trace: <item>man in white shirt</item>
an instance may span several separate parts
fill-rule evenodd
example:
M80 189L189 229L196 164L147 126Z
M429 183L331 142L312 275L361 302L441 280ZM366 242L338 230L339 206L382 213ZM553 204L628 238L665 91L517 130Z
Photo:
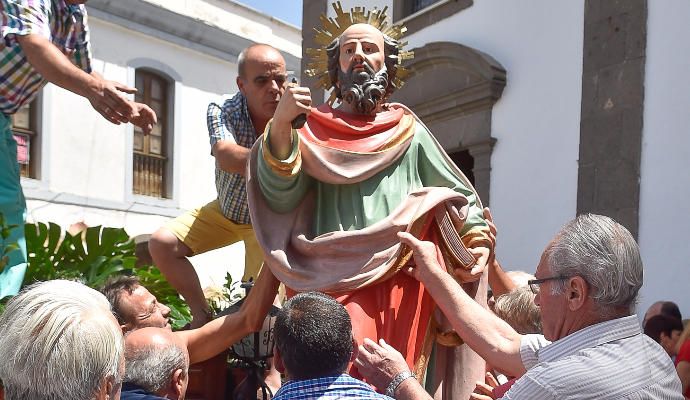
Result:
M473 301L437 262L437 249L433 243L420 241L407 233L400 233L401 242L412 248L416 265L408 272L423 283L464 341L491 364L514 376L521 376L504 395L503 399L682 399L680 381L667 354L658 344L643 334L634 311L638 293L643 281L643 269L638 246L628 230L608 217L588 214L578 217L564 226L544 251L530 286L536 294L535 302L540 308L544 335L520 335L506 323ZM368 371L373 384L384 387L398 374L405 370L389 347L368 341L360 349L360 354L356 362L360 371ZM395 395L396 399L419 399L426 395L423 390L414 380L409 379L400 384ZM493 398L493 394L488 392L478 398Z

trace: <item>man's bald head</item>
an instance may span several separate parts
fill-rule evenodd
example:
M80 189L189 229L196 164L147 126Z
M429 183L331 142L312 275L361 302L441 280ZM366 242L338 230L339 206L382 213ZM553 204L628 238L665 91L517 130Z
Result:
M160 347L175 345L183 349L187 349L185 345L171 330L162 328L152 327L146 327L130 332L125 338L125 343L126 351L133 351L147 346Z
M242 51L238 58L238 75L236 82L238 88L246 100L253 127L259 136L263 131L268 121L272 118L281 97L284 92L287 78L285 60L278 50L268 45L262 44L255 44Z
M146 327L131 332L125 336L125 382L135 385L150 393L171 398L183 399L186 391L188 380L189 356L186 346L179 337L169 330L162 328Z
M238 56L238 74L240 78L247 78L247 64L254 63L275 63L285 65L285 61L282 55L278 50L271 46L266 44L254 44L244 49Z

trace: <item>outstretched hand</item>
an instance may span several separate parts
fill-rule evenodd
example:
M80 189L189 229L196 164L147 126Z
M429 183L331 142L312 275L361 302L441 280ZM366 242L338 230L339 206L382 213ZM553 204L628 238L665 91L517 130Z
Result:
M485 382L476 382L476 386L474 392L470 396L470 400L491 400L496 398L493 393L493 389L500 385L491 372L487 372L485 378Z
M363 344L359 346L357 358L355 359L354 364L362 375L372 384L381 390L386 389L395 376L400 373L405 371L409 371L409 367L406 362L401 353L387 343L382 339L377 343L370 339L365 338Z
M430 276L441 271L445 272L439 263L436 246L434 243L427 241L421 241L411 234L407 232L399 232L398 237L403 245L409 246L413 254L413 263L409 263L404 271L419 281L423 282Z
M143 130L144 134L148 134L152 132L153 127L157 122L157 117L154 111L148 106L146 104L133 102L136 112L136 114L131 118L130 122L135 125L139 127Z
M94 109L110 122L117 125L130 122L139 127L147 134L151 132L153 125L157 123L157 118L155 112L147 105L129 100L124 94L134 94L138 90L115 81L105 80L97 74L93 76L95 84L91 86L87 97Z
M102 115L105 119L114 124L127 123L136 115L136 110L132 102L121 93L133 93L137 90L116 82L107 80L94 76L93 84L90 88L87 97L94 109Z

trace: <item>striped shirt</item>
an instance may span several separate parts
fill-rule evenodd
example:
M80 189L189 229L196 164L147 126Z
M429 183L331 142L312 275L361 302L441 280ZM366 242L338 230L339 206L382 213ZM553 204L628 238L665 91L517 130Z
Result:
M91 64L86 9L83 5L67 5L64 0L0 0L1 8L0 14L1 20L0 33L3 40L0 41L0 113L13 114L23 105L31 101L46 81L29 63L17 41L17 37L32 34L40 35L50 41L69 58L72 63L87 73L91 73Z
M637 317L633 315L596 324L583 329L552 343L547 342L542 335L524 335L520 349L522 361L527 371L510 389L502 399L660 399L674 399L683 400L680 381L669 356L657 343L642 333Z
M218 141L230 141L246 148L251 148L256 140L257 136L248 111L246 99L240 92L223 101L221 106L217 103L210 103L207 110L207 125L212 148ZM216 159L215 180L221 211L225 217L236 223L243 224L251 224L247 199L246 182L244 176L236 173L230 173L221 169Z
M385 400L393 400L392 398L376 392L367 384L346 374L342 375L287 382L276 392L274 400L317 400L354 399Z

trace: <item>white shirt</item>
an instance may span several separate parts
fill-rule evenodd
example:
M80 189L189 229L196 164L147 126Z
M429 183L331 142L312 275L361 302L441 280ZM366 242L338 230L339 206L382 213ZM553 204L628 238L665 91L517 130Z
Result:
M527 371L501 399L507 400L516 399L608 399L672 399L683 400L680 381L669 356L659 345L641 331L637 317L633 315L596 324L583 329L551 343L539 335L523 335L520 352L522 361Z

